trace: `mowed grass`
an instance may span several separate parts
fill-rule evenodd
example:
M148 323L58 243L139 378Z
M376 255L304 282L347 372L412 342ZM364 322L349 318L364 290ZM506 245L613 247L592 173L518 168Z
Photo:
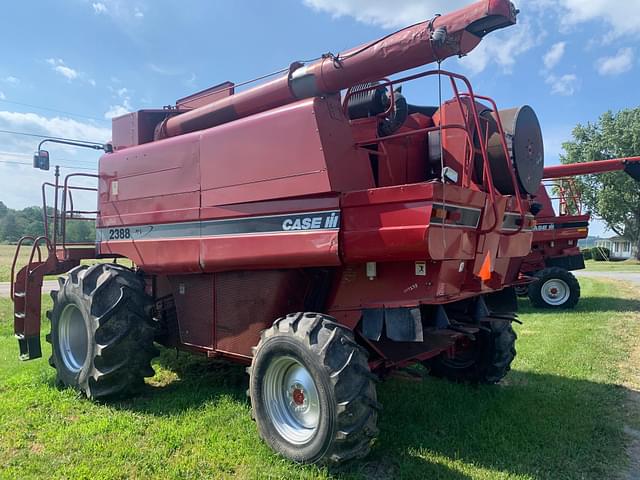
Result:
M295 465L273 454L258 438L245 394L248 382L242 367L222 362L209 362L165 349L155 365L157 373L142 395L124 403L94 404L70 391L54 387L54 371L47 365L48 345L43 343L46 358L20 364L10 324L10 302L0 299L0 478L198 478L474 479L612 479L626 467L624 423L640 427L640 413L628 406L623 367L640 336L640 302L633 290L616 283L581 279L583 296L577 311L566 313L535 312L523 301L522 326L516 325L519 334L518 355L511 372L499 386L473 387L427 378L417 381L405 376L392 377L378 386L378 396L384 407L379 424L382 433L368 458L333 469Z
M11 267L16 249L15 245L0 244L0 282L6 282L10 281ZM16 266L16 273L22 266L28 262L31 251L31 246L24 246L21 250ZM43 255L46 255L46 248L41 249ZM35 258L37 261L37 252Z
M605 262L590 260L585 261L585 266L588 271L622 272L635 273L640 273L640 261L633 259L622 261Z

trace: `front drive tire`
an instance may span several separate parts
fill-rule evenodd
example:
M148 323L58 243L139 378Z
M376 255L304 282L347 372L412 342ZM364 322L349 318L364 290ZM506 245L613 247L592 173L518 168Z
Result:
M460 383L488 384L494 384L502 380L511 369L511 365L516 355L515 343L518 337L512 327L512 321L516 319L516 315L511 312L488 317L482 323L483 328L478 332L477 337L466 349L457 352L453 359L443 354L423 362L431 375L437 377Z
M580 297L580 286L578 281L572 273L562 268L556 267L551 267L536 273L537 280L529 285L528 294L531 302L534 307L552 309L570 309L575 307Z
M326 315L312 313L296 313L276 320L272 327L263 332L249 369L252 412L257 424L260 436L273 450L298 463L335 463L366 456L378 431L376 424L380 406L376 400L375 377L369 370L366 351L355 342L352 332Z
M51 293L54 302L53 309L46 314L51 321L51 331L46 340L52 344L52 355L49 362L57 371L57 385L74 388L93 400L127 396L137 391L144 383L144 378L155 374L149 362L159 353L153 344L156 329L149 315L151 300L145 292L143 279L134 272L119 265L107 264L97 264L92 266L82 265L69 271L66 278L59 278L60 290Z

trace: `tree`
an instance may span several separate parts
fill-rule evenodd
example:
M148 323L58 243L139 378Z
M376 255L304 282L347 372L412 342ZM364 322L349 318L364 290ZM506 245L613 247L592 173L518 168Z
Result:
M577 191L581 194L583 203L590 211L603 220L612 231L626 238L638 246L638 259L640 259L640 184L623 172L612 172L598 175L587 175L576 178ZM623 110L614 114L610 111L603 114L596 123L578 124L572 132L573 140L562 144L566 154L559 157L563 164L586 162L597 160L640 155L640 108Z
M0 235L3 241L14 242L18 240L21 236L21 232L19 228L18 223L16 219L16 215L12 212L8 212L3 218L0 224Z

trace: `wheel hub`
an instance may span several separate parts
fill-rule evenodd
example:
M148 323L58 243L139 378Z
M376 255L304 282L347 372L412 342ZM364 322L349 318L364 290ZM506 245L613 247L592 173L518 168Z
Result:
M547 304L555 306L561 305L568 301L571 293L569 286L564 280L557 278L546 280L541 289L542 298Z
M89 343L87 330L83 315L76 305L70 303L65 306L60 316L58 327L58 337L59 351L66 368L75 373L80 371L85 362L87 356Z
M303 444L310 440L316 432L320 418L319 395L314 381L309 371L297 360L291 357L282 357L273 361L264 374L264 396L266 410L275 428L281 436L291 443L298 444Z
M306 399L305 395L304 390L300 384L296 384L290 387L291 397L295 405L299 407L304 407Z

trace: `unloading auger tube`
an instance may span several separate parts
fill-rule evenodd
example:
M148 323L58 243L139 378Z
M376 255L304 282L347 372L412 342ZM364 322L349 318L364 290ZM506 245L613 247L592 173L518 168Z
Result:
M291 103L297 100L337 92L363 82L380 79L399 72L424 65L456 55L463 56L472 51L487 33L516 24L518 11L509 0L482 0L457 11L410 26L392 34L337 55L326 54L319 60L307 65L297 62L291 64L288 73L274 80L192 110L168 117L156 127L155 138L160 139L179 135L215 126Z

